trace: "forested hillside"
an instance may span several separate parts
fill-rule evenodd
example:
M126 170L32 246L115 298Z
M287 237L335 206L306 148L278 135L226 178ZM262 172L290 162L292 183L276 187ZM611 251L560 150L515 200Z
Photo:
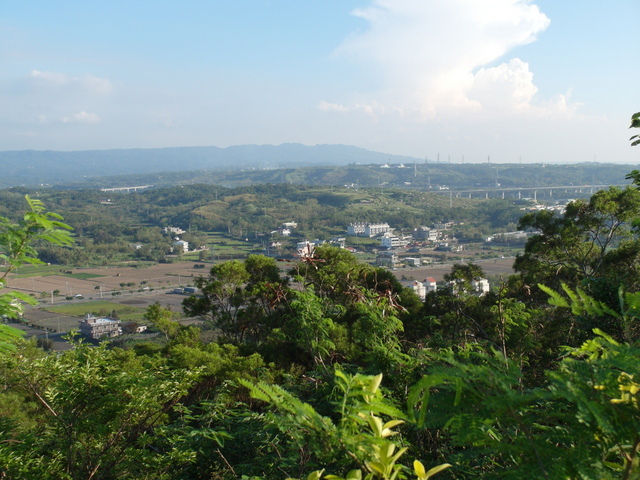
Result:
M175 235L165 234L162 228L172 226L185 230L182 238L196 246L213 242L212 249L219 245L220 241L210 239L213 232L227 242L242 241L260 247L269 239L293 243L306 238L328 240L334 236L345 236L348 223L356 222L387 222L399 232L410 233L416 228L438 222L452 221L457 223L455 234L457 238L481 242L484 236L501 231L514 230L525 203L498 199L479 200L455 198L417 191L397 189L360 189L279 185L263 185L230 189L211 185L187 185L176 187L158 188L129 193L91 190L71 190L14 188L0 191L0 215L18 219L26 193L45 202L51 210L58 212L74 227L75 243L73 247L43 246L39 252L46 262L68 265L106 265L116 261L137 259L159 261L165 259ZM296 222L297 226L291 239L282 237L277 231L284 222ZM144 248L133 251L133 244L141 244Z
M328 245L318 246L283 275L273 258L260 255L216 263L196 282L199 291L183 300L184 315L202 320L200 326L179 324L161 303L148 308L144 318L159 335L118 348L106 341L97 346L77 338L71 351L47 353L6 324L0 324L0 471L3 478L18 479L337 479L449 478L454 479L631 479L640 477L639 346L640 172L629 175L636 184L626 188L611 187L569 204L563 214L542 210L524 215L512 201L468 201L403 190L378 191L285 186L241 187L185 186L104 197L104 193L89 190L32 192L24 204L25 189L1 191L0 250L5 267L0 285L14 268L60 252L103 252L128 235L155 235L163 222L199 229L267 229L293 217L305 232L333 232L337 224L361 220L394 222L400 229L445 218L490 223L497 229L518 221L518 228L536 230L515 262L516 274L503 280L490 292L480 296L471 285L485 273L474 263L457 263L445 277L446 285L421 300L386 269L359 262L349 251ZM12 318L31 297L5 290L0 297L0 312Z
M99 176L81 177L74 175L71 181L54 182L61 188L76 188L117 187L139 185L170 186L192 184L212 184L233 187L267 184L279 184L372 187L388 186L409 189L438 189L445 186L451 189L470 189L500 187L504 188L529 187L602 185L620 184L625 175L632 167L628 165L587 163L570 165L536 164L481 164L439 163L419 161L377 164L369 161L344 165L318 166L310 163L295 167L281 166L277 168L241 168L236 165L230 168L192 170L185 166L156 173L135 173L124 175L119 171L113 171ZM47 185L53 182L43 181Z

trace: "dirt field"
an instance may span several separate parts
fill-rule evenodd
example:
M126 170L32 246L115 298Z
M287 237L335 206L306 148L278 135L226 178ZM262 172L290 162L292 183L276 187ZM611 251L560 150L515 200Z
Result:
M439 282L443 280L445 274L450 272L452 267L453 263L442 264L403 268L395 270L394 273L399 280L417 280L422 281L427 277L431 277ZM505 277L514 273L512 266L514 261L514 257L505 258L482 260L474 260L473 263L480 266L488 277L492 277L504 275Z
M44 292L48 296L55 290L59 290L61 296L82 295L86 297L100 298L100 286L102 286L102 293L103 297L110 295L112 291L122 291L121 283L134 283L134 286L124 287L125 291L132 290L137 290L143 286L156 289L168 289L187 285L193 282L194 277L207 274L210 267L202 269L193 268L196 263L186 262L179 262L170 264L159 264L146 268L120 267L92 268L75 268L71 270L74 274L88 274L97 276L85 280L63 275L57 275L23 278L9 277L8 288L33 293L39 296ZM142 281L147 282L141 286Z

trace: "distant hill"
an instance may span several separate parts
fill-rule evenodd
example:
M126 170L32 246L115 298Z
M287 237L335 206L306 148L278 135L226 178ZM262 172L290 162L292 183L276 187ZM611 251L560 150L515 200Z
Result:
M419 161L414 158L375 152L356 147L343 145L324 145L308 146L290 143L277 146L267 145L243 145L224 148L212 147L184 147L149 149L96 150L88 151L0 151L0 188L22 185L53 185L80 181L103 176L153 174L164 172L172 172L200 170L214 171L227 170L292 168L323 165L332 166L356 163L379 164L388 162L397 163Z

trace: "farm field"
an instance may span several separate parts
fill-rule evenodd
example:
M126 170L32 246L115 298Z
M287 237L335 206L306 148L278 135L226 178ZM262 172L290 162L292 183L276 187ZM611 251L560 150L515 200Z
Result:
M111 296L112 292L130 292L146 287L150 289L168 289L191 284L194 278L202 275L206 275L211 265L201 262L177 262L166 264L155 264L145 268L127 267L71 268L57 267L55 272L51 272L49 267L43 267L45 275L39 276L37 269L33 269L27 278L21 270L19 275L11 274L8 278L8 288L34 294L37 297L50 301L51 292L57 290L62 297L69 296L81 295L85 298L100 298L102 289L102 297ZM206 268L194 268L194 264L204 264Z
M62 334L78 327L78 321L86 314L107 315L116 310L119 320L140 322L147 307L157 302L173 311L176 319L182 323L200 323L196 320L182 317L181 304L186 295L172 293L174 288L193 284L194 279L201 275L207 275L212 263L204 263L205 268L194 268L194 264L203 264L203 262L180 262L169 264L157 264L145 268L125 267L63 269L65 273L60 272L60 267L44 267L43 276L11 275L8 282L9 288L32 294L41 300L39 305L27 309L23 318L32 326L22 326L29 336L38 336ZM450 272L453 262L439 264L402 268L392 271L406 287L414 280L423 281L427 276L442 281L445 274ZM473 261L483 268L487 276L493 277L512 274L513 257L492 259L478 259ZM279 262L284 271L290 269L294 264ZM51 292L56 290L61 293L52 300ZM64 300L79 294L83 299ZM28 273L33 275L38 271L34 269Z

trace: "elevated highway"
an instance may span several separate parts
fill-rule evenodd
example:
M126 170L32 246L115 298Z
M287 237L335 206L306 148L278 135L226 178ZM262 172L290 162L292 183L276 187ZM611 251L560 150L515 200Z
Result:
M605 184L599 185L586 185L578 186L574 185L554 186L518 187L489 187L466 189L460 189L438 190L433 192L439 194L457 198L483 198L487 199L492 198L516 198L520 199L527 198L531 198L537 200L541 198L550 199L582 198L590 196L599 190L608 188L613 185ZM625 187L629 184L615 186L621 187Z

